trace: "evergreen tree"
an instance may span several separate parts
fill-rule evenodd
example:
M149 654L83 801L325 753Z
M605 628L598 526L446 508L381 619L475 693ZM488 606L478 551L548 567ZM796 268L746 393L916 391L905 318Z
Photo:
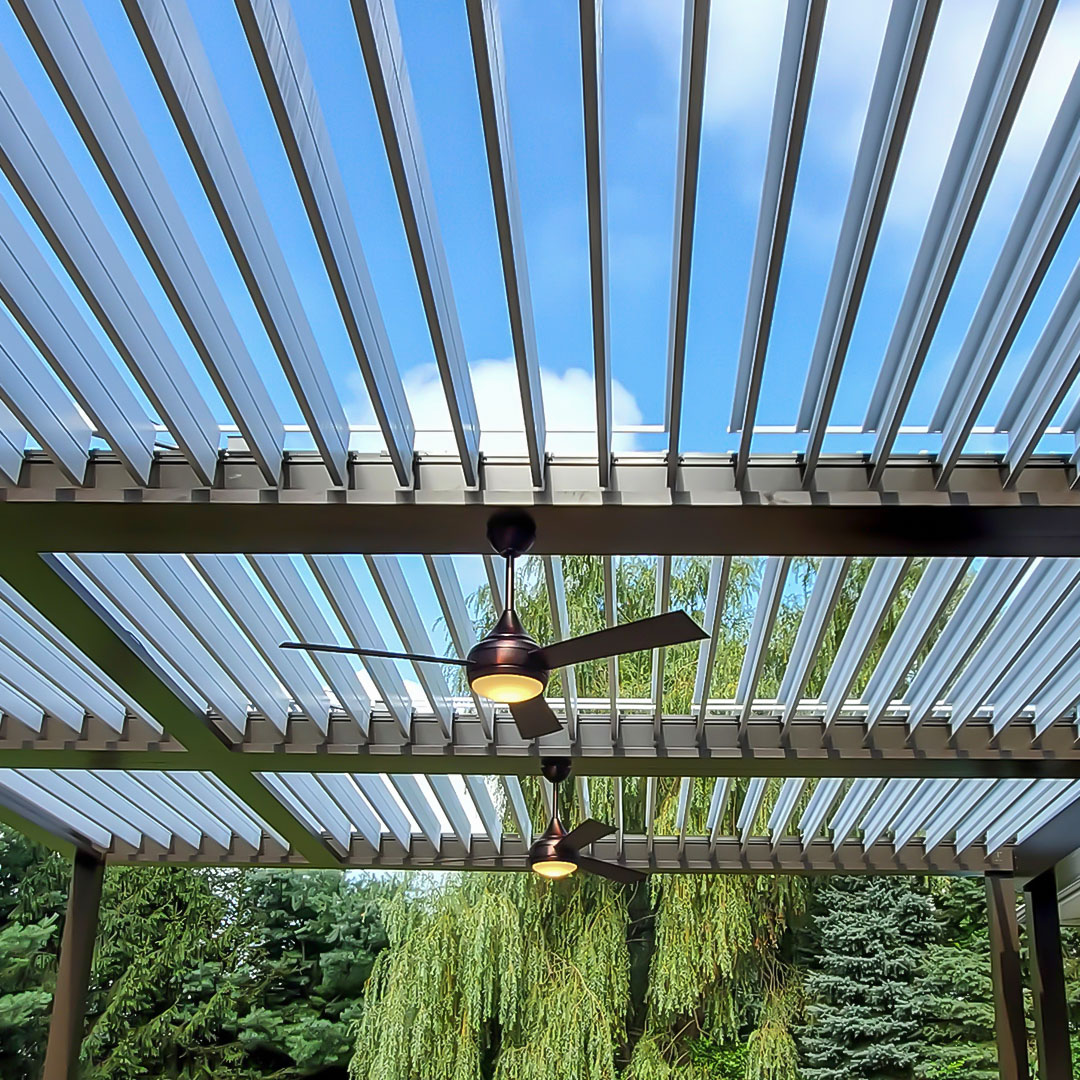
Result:
M4 1080L37 1080L41 1073L54 988L61 921L66 899L67 869L64 860L14 832L0 828L0 1077Z
M90 1028L84 1047L91 1078L166 1076L229 1078L343 1077L352 1047L352 1027L359 1015L364 983L385 940L373 899L382 887L337 871L217 870L177 867L129 867L108 871L94 972Z
M984 882L980 879L953 878L940 881L934 891L938 925L934 941L924 953L920 984L927 999L928 1017L925 1027L926 1044L915 1075L933 1080L946 1077L962 1080L996 1080L998 1074L994 1027L993 994Z
M809 1019L801 1038L804 1080L909 1080L922 1057L927 1006L919 985L926 948L934 933L934 904L926 886L909 878L877 876L833 877L820 887L814 899L812 951L805 980Z
M99 930L89 990L82 1070L91 1080L141 1080L162 1077L250 1080L258 1078L344 1077L363 998L363 986L385 939L375 901L387 888L365 876L330 871L228 870L179 866L108 867L103 888ZM0 827L0 1080L36 1080L40 1075L47 1038L70 868L64 859Z
M260 871L247 875L242 902L253 924L245 946L246 960L235 981L253 1007L239 1020L239 1040L250 1058L263 1062L267 1073L292 1067L298 1075L326 1075L343 1071L353 1050L354 1026L361 1014L363 991L377 955L388 943L379 915L377 899L386 889L377 883L331 871L294 872Z

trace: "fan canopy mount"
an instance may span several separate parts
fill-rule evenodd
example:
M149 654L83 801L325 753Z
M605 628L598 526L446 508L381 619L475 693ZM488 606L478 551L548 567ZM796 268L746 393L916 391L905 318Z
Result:
M494 551L504 558L513 558L525 554L532 548L536 538L536 529L535 522L529 514L520 510L508 510L495 513L489 521L487 529L487 538Z

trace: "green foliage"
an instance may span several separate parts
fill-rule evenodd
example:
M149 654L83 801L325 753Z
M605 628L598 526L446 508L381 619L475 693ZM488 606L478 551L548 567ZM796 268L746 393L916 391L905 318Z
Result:
M0 1076L6 1080L29 1080L40 1076L54 987L61 916L65 906L67 869L64 860L17 834L0 827Z
M244 908L253 913L253 930L245 947L245 964L239 978L246 995L259 1003L241 1019L240 1043L249 1052L277 1054L292 1060L301 1071L332 1064L344 1064L352 1053L353 1025L359 1020L364 986L372 970L376 954L388 943L378 915L379 887L359 887L337 871L321 871L287 874L262 870L249 875L245 881Z
M472 1080L491 1075L498 1080L524 1080L561 1075L603 1080L614 1077L629 997L629 958L626 945L627 907L624 892L594 878L548 887L530 875L456 875L441 885L422 891L404 889L386 904L384 916L392 947L376 961L367 1007L361 1021L352 1068L353 1077L392 1080L423 1077L433 1080Z
M917 1076L929 1078L957 1077L963 1080L994 1080L998 1075L994 1027L993 995L990 966L990 950L985 911L985 893L981 879L943 879L935 893L938 927L934 940L926 949L921 962L920 989L926 997L925 1047L915 1072Z
M906 877L867 877L830 878L816 894L810 968L805 978L810 1022L801 1033L805 1080L873 1080L911 1077L923 1054L923 1030L928 1006L919 986L923 948L932 938L935 929L933 900L924 885Z
M41 976L53 968L53 957L47 948L56 934L55 916L32 924L12 923L0 929L0 1075L27 1077L34 1075L39 1058L37 1050L45 1034L52 993Z
M235 1074L243 1056L230 1034L239 1005L230 976L236 968L243 927L230 917L228 894L239 886L239 872L194 871L181 867L128 867L109 870L104 888L100 930L92 978L90 1013L93 1021L83 1047L90 1075L105 1080L142 1074L206 1076Z
M85 1046L89 1076L105 1080L152 1075L192 1077L302 1077L344 1067L351 1051L351 1028L360 1015L363 985L385 937L377 920L374 889L335 871L261 871L199 870L177 867L131 867L108 872L94 979L100 995L91 1002L93 1021Z
M363 999L363 989L377 953L386 945L376 901L386 888L367 879L330 871L243 871L164 866L108 868L104 882L99 933L91 979L83 1054L84 1075L95 1080L142 1080L147 1077L206 1078L286 1078L344 1076ZM5 830L0 830L0 1080L28 1080L39 1076L46 1042L69 869L62 859Z
M747 1073L748 1049L745 1042L718 1042L705 1035L688 1043L687 1049L690 1061L706 1076L718 1080L744 1080Z

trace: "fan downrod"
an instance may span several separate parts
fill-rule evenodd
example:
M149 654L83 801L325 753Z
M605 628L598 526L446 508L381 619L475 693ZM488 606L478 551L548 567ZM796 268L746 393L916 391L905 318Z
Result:
M513 558L526 553L532 548L536 538L536 525L531 516L523 510L506 510L494 514L489 520L487 531L487 538L493 549L503 558Z

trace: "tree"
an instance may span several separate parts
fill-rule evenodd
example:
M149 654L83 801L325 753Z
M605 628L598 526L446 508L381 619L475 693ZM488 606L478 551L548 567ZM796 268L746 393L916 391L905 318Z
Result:
M252 922L243 965L236 978L252 1008L239 1020L239 1041L248 1056L278 1070L293 1067L299 1076L341 1074L351 1055L355 1023L360 1019L363 991L378 953L386 946L387 938L379 916L377 900L388 888L373 881L332 871L292 872L260 871L247 875L242 903Z
M352 1068L357 1080L411 1080L417 1078L524 1080L555 1075L644 1080L725 1075L717 1070L743 1067L753 1080L794 1080L797 1060L791 1030L799 998L790 985L790 925L804 905L805 885L789 878L665 876L630 891L584 876L550 887L527 875L455 875L422 889L414 878L386 909L391 946L379 957L372 977ZM733 562L711 696L733 694L753 616L754 585L762 563L742 558ZM571 632L584 633L604 626L602 561L591 557L566 557L563 562ZM653 614L656 566L652 560L621 558L615 567L620 622ZM523 623L540 642L551 641L552 625L541 560L526 558L519 567L516 604ZM591 813L602 818L613 814L615 783L621 784L624 818L630 831L644 831L646 784L633 779L590 778ZM688 645L667 650L663 694L666 711L690 710L698 648ZM671 603L703 619L709 565L706 559L675 559ZM620 696L645 698L651 691L652 654L645 652L619 657ZM665 777L655 785L655 811L658 831L673 830L680 782ZM606 661L577 666L579 696L607 697L609 677ZM696 783L688 810L691 830L704 831L711 789ZM495 613L485 588L470 598L478 631L486 629ZM522 784L536 820L542 815L539 781L528 777ZM571 823L583 814L572 793L564 809ZM549 693L562 692L555 672ZM794 593L788 605L806 601Z
M927 944L934 935L934 904L925 885L909 878L864 876L830 878L814 896L813 929L805 981L810 1021L801 1033L805 1080L894 1080L911 1077L922 1059L928 1006L919 984Z
M363 986L377 952L385 943L373 900L383 887L357 875L350 880L341 871L219 870L178 867L128 867L108 871L94 974L90 1029L84 1047L91 1078L155 1076L223 1078L343 1076L351 1049L351 1026L359 1016Z
M744 878L687 876L627 889L587 876L551 885L525 874L460 874L426 888L415 880L387 902L385 916L391 945L376 961L358 1036L351 1074L363 1080L530 1080L559 1075L601 1080L708 1076L709 1047L721 1052L748 1042L741 1057L755 1068L748 1076L792 1080L796 1075L795 1052L780 983L786 973L775 952L788 913L777 891L748 889ZM634 963L635 946L643 946L642 963Z
M99 931L91 976L82 1064L86 1077L134 1080L148 1077L225 1078L344 1077L352 1046L352 1026L360 1015L364 985L376 956L386 943L375 901L388 887L368 877L331 871L229 870L180 866L108 867L104 880ZM40 1076L47 1036L69 871L64 859L0 828L0 1080L28 1080Z
M0 1079L5 1080L36 1080L42 1068L55 980L57 954L62 914L66 898L66 868L63 860L16 833L0 827Z
M924 1028L926 1044L915 1075L933 1080L950 1076L962 1080L995 1080L998 1076L989 939L984 885L981 879L953 878L935 882L934 896L937 918L935 938L923 954L920 987L926 998L928 1018Z

